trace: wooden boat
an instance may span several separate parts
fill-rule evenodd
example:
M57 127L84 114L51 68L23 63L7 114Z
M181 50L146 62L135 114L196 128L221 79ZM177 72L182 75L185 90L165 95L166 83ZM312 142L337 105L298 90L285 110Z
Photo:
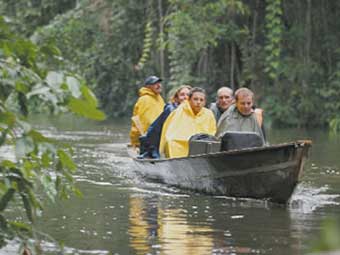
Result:
M312 142L308 140L298 141L268 146L195 155L181 158L165 159L140 159L136 158L136 154L132 148L127 149L129 153L136 165L136 169L143 177L179 187L198 191L216 195L222 195L236 197L263 199L278 203L287 203L291 196L302 175L304 163Z

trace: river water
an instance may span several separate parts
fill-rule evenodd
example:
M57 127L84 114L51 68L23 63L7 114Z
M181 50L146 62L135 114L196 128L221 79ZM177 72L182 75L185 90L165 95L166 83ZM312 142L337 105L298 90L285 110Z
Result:
M313 140L313 147L306 165L303 180L298 186L288 206L284 207L270 204L264 201L205 195L143 180L133 174L133 164L125 149L128 138L129 124L127 120L117 119L100 123L93 122L68 116L58 118L44 119L37 118L33 119L36 126L46 136L71 144L74 148L74 159L79 167L75 176L77 187L83 192L83 198L73 197L69 200L46 206L42 216L38 223L38 228L54 239L64 243L64 254L248 254L307 254L319 239L322 223L326 218L336 217L340 212L340 159L339 155L340 135L330 135L326 131L314 130L310 131L293 129L277 130L268 130L270 143L276 143L308 138ZM47 237L42 244L45 254L58 254L58 247Z

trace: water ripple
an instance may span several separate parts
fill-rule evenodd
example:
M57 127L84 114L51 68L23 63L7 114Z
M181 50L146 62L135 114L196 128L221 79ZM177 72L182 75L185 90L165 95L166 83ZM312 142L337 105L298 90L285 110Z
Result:
M129 190L139 193L153 194L161 196L174 197L190 197L190 195L186 194L182 194L170 193L158 190L154 190L146 189L135 187L130 187ZM124 189L126 189L125 187Z
M340 197L340 194L327 194L329 187L327 186L319 187L321 188L312 187L304 183L298 185L290 201L289 206L290 209L295 210L302 213L310 213L321 207L328 205L339 205L340 203L334 200Z

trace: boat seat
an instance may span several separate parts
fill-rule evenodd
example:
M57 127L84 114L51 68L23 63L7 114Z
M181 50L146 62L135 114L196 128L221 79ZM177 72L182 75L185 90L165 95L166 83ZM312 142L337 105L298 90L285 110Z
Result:
M221 151L236 150L247 148L260 147L264 146L261 136L254 132L244 132L230 131L226 131L222 137L221 142Z
M214 136L213 136L206 134L194 134L189 140L189 156L210 153L219 152L221 148L221 142Z

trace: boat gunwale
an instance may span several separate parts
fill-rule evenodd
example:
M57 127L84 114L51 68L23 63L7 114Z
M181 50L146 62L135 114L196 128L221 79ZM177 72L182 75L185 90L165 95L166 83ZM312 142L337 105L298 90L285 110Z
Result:
M203 158L216 157L224 155L234 155L260 151L269 151L273 149L278 149L291 146L298 147L311 146L312 142L311 140L299 140L290 142L271 145L267 146L259 147L246 148L237 150L224 151L211 153L198 154L184 157L172 158L149 159L139 159L135 157L131 157L137 162L142 163L156 163L167 162L175 160L182 160L199 158Z

